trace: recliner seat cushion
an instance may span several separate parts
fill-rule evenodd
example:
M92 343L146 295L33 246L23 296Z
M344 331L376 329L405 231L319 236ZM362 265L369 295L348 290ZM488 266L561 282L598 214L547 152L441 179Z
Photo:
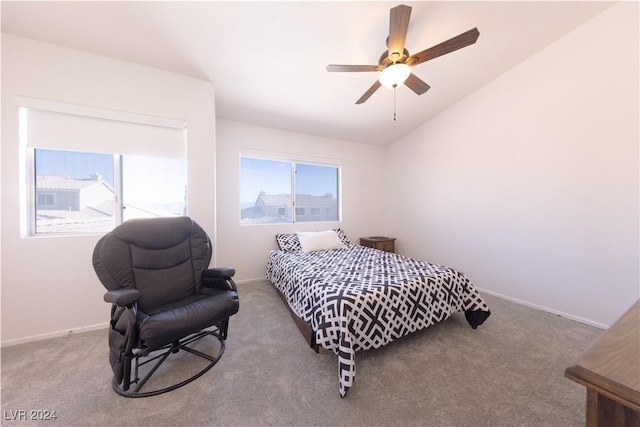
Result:
M197 294L166 306L159 307L150 314L139 313L139 336L150 350L154 350L172 342L180 339L190 334L212 326L238 312L239 302L237 293L233 291L226 291L210 290L210 294Z

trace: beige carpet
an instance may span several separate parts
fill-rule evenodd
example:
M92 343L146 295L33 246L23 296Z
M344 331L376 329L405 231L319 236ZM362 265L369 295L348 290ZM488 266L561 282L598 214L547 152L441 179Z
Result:
M379 349L357 353L357 376L353 387L344 399L339 397L336 358L332 355L318 355L308 348L274 289L266 283L239 285L241 311L232 318L225 355L214 368L195 382L168 394L142 399L126 399L112 392L106 330L77 334L2 349L1 365L3 425L112 426L237 426L269 425L298 426L323 425L374 426L584 426L585 389L563 377L563 371L604 331L486 295L492 316L476 330L470 329L461 312L440 324ZM10 420L20 410L55 410L56 421ZM174 364L178 373L184 367Z

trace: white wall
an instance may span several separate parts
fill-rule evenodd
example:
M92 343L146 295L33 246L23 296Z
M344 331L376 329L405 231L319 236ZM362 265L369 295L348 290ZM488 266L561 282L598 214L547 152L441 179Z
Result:
M99 236L35 237L21 239L19 231L19 180L18 125L16 96L21 96L181 120L187 122L188 138L187 148L189 199L188 209L191 216L212 234L215 230L214 191L215 115L214 91L211 83L103 57L3 34L2 39L2 246L2 344L15 343L26 339L99 324L106 324L110 307L101 300L104 290L92 268L91 255Z
M362 236L383 234L388 232L384 215L387 193L385 166L385 148L377 146L300 134L232 121L218 119L216 123L217 140L216 159L217 233L216 238L217 264L234 266L237 270L236 279L240 281L264 278L269 250L276 249L275 234L320 230L331 228L342 227L354 244ZM342 221L327 223L306 223L259 225L239 225L239 193L240 153L264 152L297 160L316 161L341 165L342 171Z
M455 267L465 272L477 286L488 291L600 326L610 326L639 296L639 104L638 3L621 2L601 14L390 146L391 184L392 205L406 208L390 210L392 230L409 255Z

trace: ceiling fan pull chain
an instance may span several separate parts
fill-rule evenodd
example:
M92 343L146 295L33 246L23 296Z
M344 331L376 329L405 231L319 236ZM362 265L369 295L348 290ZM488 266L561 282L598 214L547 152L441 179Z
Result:
M395 84L393 85L394 103L394 109L393 120L396 121L396 92L397 84Z

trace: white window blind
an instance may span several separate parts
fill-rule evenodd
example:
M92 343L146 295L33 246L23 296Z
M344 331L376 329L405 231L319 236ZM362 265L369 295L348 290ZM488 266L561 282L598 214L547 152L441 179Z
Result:
M141 123L128 120L122 120L31 108L26 108L27 139L27 147L34 148L59 149L72 151L95 152L118 154L130 154L173 158L186 156L186 128L178 122L171 120L166 120L167 125Z

